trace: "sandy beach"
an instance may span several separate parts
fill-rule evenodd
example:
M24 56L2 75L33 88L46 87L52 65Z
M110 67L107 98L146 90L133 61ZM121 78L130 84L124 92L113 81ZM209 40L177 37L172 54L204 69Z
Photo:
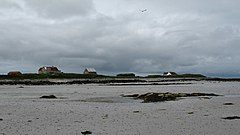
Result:
M222 118L232 116L240 116L240 82L191 81L191 84L181 85L128 85L118 86L93 84L81 85L46 85L38 86L0 85L0 135L82 135L81 132L90 131L94 135L185 135L239 135L240 131L239 127L240 123L240 119L235 119L231 120ZM182 92L202 92L219 94L224 96L203 98L204 97L192 97L182 98L175 101L171 101L151 103L144 103L140 100L136 100L119 96L122 94L133 94L137 93L142 94L147 92L171 92L175 93ZM55 95L58 99L39 99L44 95Z

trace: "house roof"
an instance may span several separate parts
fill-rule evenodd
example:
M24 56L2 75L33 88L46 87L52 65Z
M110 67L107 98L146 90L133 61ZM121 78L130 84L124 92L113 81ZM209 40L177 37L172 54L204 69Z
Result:
M168 75L166 76L172 75L176 75L176 73L174 72L164 72L163 75Z
M59 71L57 67L51 66L53 67L42 67L38 70L40 71L41 70L48 70L55 71Z
M88 68L84 69L87 70L89 72L95 72L97 71L93 68Z
M19 71L12 71L8 72L8 75L16 75L23 74Z

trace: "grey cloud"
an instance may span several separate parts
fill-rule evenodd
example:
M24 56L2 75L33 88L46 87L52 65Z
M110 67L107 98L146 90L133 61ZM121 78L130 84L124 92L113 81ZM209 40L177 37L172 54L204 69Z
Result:
M55 65L65 72L82 72L85 67L94 67L99 71L105 73L131 72L142 73L161 73L165 71L175 71L181 73L202 73L208 75L227 75L240 74L239 65L240 58L238 53L240 40L239 21L239 15L234 14L238 6L231 2L221 1L211 1L209 5L199 0L189 1L185 0L178 4L179 1L159 1L155 0L151 1L143 1L129 0L125 2L116 0L112 1L122 6L114 8L106 1L100 5L95 0L94 2L81 0L79 1L49 1L51 2L32 0L34 1L25 1L25 5L18 4L22 8L6 14L5 9L0 8L0 13L4 13L0 18L0 54L0 72L3 73L9 70L21 70L25 72L36 72L39 66L50 65ZM149 10L145 13L139 12L139 7L145 7ZM184 2L190 2L186 9ZM31 12L37 12L40 16L36 15ZM125 10L117 10L123 7L125 7ZM213 10L211 4L215 4ZM114 13L106 12L113 10ZM10 13L12 17L7 17Z
M20 6L16 3L14 1L8 0L1 0L0 8L3 9L16 8L20 8Z
M94 11L94 9L93 4L91 0L25 0L25 2L27 5L28 6L35 11L41 16L51 18L60 18L60 19L68 17L79 16L84 16Z

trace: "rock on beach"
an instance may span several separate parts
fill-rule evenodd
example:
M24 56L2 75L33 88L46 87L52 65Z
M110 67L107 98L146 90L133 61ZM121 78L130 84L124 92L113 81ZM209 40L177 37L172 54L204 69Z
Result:
M135 99L142 99L144 103L153 102L158 102L169 101L173 101L177 99L178 98L182 97L186 97L203 96L221 96L216 94L210 93L172 93L168 92L164 93L160 93L148 92L150 93L140 94L124 95L121 96L126 97L131 97Z

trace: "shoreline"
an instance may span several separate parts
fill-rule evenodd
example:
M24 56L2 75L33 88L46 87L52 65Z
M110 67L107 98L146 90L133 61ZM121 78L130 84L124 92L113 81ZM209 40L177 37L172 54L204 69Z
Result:
M240 78L101 78L99 79L32 79L12 80L0 80L0 85L64 85L83 84L104 84L112 86L132 85L183 85L192 84L193 81L197 82L200 81L208 81L227 82L240 82Z

